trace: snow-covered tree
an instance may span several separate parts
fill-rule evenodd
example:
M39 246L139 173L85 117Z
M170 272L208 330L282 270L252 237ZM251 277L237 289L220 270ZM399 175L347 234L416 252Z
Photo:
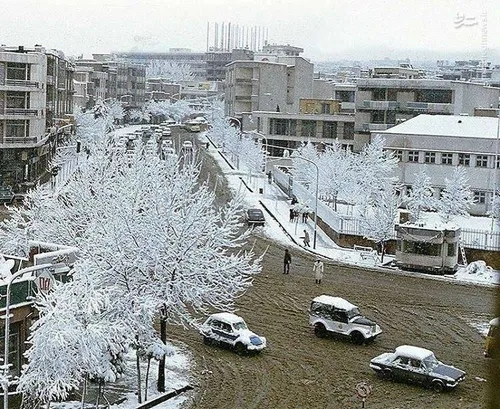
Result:
M166 80L170 82L175 83L190 81L194 80L195 76L190 65L177 63L169 61L161 60L153 60L146 69L146 78L160 78Z
M366 200L370 201L378 195L379 191L396 182L395 172L398 162L393 153L389 151L384 150L385 139L376 135L370 144L366 145L361 152L357 161L355 171L358 176L357 182L360 187L364 197L359 198L360 201Z
M385 253L385 243L394 236L394 228L398 214L398 209L401 203L401 198L398 191L391 185L379 190L377 196L372 195L370 201L364 203L360 216L361 227L364 237L380 245L381 253L381 261L383 264L383 260Z
M454 170L450 178L445 178L445 185L441 194L441 197L437 204L437 208L443 221L446 222L450 221L455 216L469 216L468 210L474 203L473 194L468 183L468 178L465 168L458 166Z
M422 211L435 209L437 204L435 199L433 197L433 190L431 182L431 178L427 175L425 167L421 167L420 171L415 174L415 180L412 186L412 188L407 198L407 207L411 214L412 221L415 222L420 219Z
M334 210L337 211L337 200L340 195L349 200L352 192L351 187L354 181L355 176L352 171L353 161L353 153L349 150L343 149L339 141L335 140L331 146L327 146L324 153L319 156L318 164L320 168L320 194L333 198Z
M215 204L215 196L199 178L198 168L194 165L180 167L172 161L163 161L153 155L145 156L140 146L131 158L115 142L113 137L101 135L94 145L92 153L80 167L70 181L52 194L37 188L27 195L25 206L14 210L11 218L3 222L0 231L0 250L20 255L26 248L26 240L33 239L61 243L78 247L80 256L85 262L75 269L73 276L75 282L85 277L92 283L92 287L112 292L119 313L112 315L127 320L129 329L127 341L141 349L145 349L154 341L151 316L161 313L162 321L184 325L196 325L196 317L213 309L231 309L235 296L246 290L251 284L251 276L260 271L260 258L256 258L252 251L243 252L238 249L246 242L249 233L240 233L241 222L240 218L241 204L237 199L220 209ZM97 368L78 362L81 369L76 368L74 359L64 374L44 373L45 385L52 384L52 390L45 392L34 387L35 374L25 382L23 391L41 395L47 399L64 393L81 379L82 373ZM43 357L46 344L37 342L44 332L46 337L53 325L57 326L55 314L49 314L34 333L29 355L32 363L26 377L36 373L37 357ZM100 342L93 353L93 359L102 362L103 355L109 359L110 343ZM65 327L66 331L80 331L81 322L72 318ZM98 374L109 374L104 365ZM68 334L68 344L76 339ZM164 342L166 337L164 332L159 340ZM64 302L54 302L63 308Z
M488 213L489 215L494 221L499 228L500 226L500 190L497 190L493 196L492 195L491 204L491 209Z
M298 150L292 153L291 157L293 165L293 169L294 179L305 184L309 190L314 191L316 188L317 177L318 171L317 167L319 154L316 146L310 142L308 142Z
M261 142L255 139L250 136L244 135L241 139L240 146L240 150L238 156L248 169L250 175L253 173L257 174L262 172L262 170L264 163L265 157Z

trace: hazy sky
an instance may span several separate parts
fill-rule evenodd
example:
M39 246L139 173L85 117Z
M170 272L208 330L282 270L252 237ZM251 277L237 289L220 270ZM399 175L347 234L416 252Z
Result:
M500 64L500 8L497 0L358 0L330 0L316 1L294 0L183 0L179 1L163 0L0 0L0 44L32 46L38 42L48 48L60 49L68 55L89 55L94 52L129 51L133 50L164 51L174 47L190 48L194 51L206 51L207 22L267 27L270 42L291 44L304 48L304 56L316 61L335 59L367 59L398 58L427 59L482 58L486 44L488 59ZM482 21L486 9L487 27ZM482 39L482 32L486 33L487 43Z

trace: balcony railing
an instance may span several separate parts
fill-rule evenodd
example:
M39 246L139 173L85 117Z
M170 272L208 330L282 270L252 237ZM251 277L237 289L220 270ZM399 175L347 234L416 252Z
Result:
M366 124L362 124L362 129L364 132L377 131L381 131L386 130L395 125L393 124L388 124L370 123L364 123Z
M18 87L39 88L40 83L36 81L26 80L8 79L3 80L5 81L0 81L0 85L2 85Z
M5 137L2 139L0 139L0 143L7 144L17 144L22 145L31 144L35 144L38 142L37 137L23 137L25 138L17 137Z
M36 109L18 108L5 108L0 107L0 116L37 116L41 115L41 110Z
M453 113L453 104L449 103L438 103L416 102L407 102L406 107L411 110L414 110L424 112L440 113L444 113L448 114Z
M362 108L377 109L381 109L385 110L390 109L397 109L400 107L400 103L397 101L381 101L365 100L364 99Z

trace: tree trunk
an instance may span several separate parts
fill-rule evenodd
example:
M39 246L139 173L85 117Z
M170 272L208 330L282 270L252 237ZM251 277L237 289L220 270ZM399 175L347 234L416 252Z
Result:
M385 253L385 241L382 241L381 244L381 264L383 264L383 261Z
M145 380L145 393L144 400L147 401L148 399L148 390L149 378L150 364L151 360L151 356L148 356L147 370Z
M84 409L85 402L85 398L87 389L87 376L85 376L84 379L83 389L82 394L81 405L81 409Z
M163 355L159 361L158 368L157 392L165 392L165 355ZM160 323L160 338L165 345L166 341L166 313L163 308L161 312Z
M139 353L137 349L136 354L136 360L137 380L137 386L138 398L138 402L139 404L142 403L142 399L141 382L141 377L140 364Z

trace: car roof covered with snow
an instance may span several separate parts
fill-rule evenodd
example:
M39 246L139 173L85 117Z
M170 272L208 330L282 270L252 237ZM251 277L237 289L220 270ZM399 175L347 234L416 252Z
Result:
M500 317L499 317L492 319L489 323L490 326L500 326Z
M317 302L322 304L331 305L338 309L346 310L350 310L357 307L346 300L342 298L338 297L335 297L327 295L321 295L313 299L313 302Z
M410 358L419 360L423 360L429 357L434 355L432 351L420 347L405 345L397 347L395 351L396 355Z
M215 319L232 324L236 322L238 322L245 321L240 317L235 314L226 312L222 312L220 313L216 313L211 315L210 318Z

